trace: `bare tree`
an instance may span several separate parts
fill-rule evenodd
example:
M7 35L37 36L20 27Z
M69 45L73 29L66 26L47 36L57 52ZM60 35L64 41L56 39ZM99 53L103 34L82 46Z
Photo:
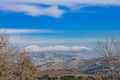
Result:
M9 44L9 37L6 33L5 35L5 32L0 32L0 80L35 80L36 78L35 74L36 74L37 69L36 68L31 61L29 57L26 53L25 50L20 50L16 48L16 46L14 47Z
M4 49L2 48L7 48L5 47L9 44L8 37L9 39L8 35L4 34L6 33L2 31L0 31L0 50Z
M120 40L115 38L116 37L112 36L109 35L104 38L106 39L101 41L99 40L97 41L97 45L95 49L99 54L100 52L100 54L102 58L101 58L103 62L102 62L104 65L108 67L108 75L112 75L112 76L116 77L120 76L120 67L119 69L120 63Z
M25 80L23 79L28 80L30 79L31 80L35 80L36 74L35 76L37 69L36 68L31 61L28 55L25 54L25 52L21 52L21 53L16 54L14 58L15 58L15 62L16 61L14 65L15 65L14 74L18 80Z

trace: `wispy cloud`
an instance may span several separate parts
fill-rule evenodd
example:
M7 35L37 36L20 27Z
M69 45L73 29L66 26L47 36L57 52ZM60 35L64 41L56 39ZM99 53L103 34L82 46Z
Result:
M65 10L58 7L62 6L67 7L67 8L72 9L76 9L80 7L85 7L82 5L100 5L98 6L105 5L120 6L120 0L1 0L0 3L0 10L7 11L18 12L22 12L28 15L35 16L39 16L43 15L55 17L57 18L62 16L62 15L68 11ZM48 7L44 7L40 5L45 5Z
M0 31L3 31L1 32L5 31L5 33L10 34L18 34L31 33L53 33L58 31L53 30L45 29L47 30L42 29L44 30L40 29L42 30L36 29L0 29Z
M41 44L53 44L51 45L58 44L58 45L65 44L72 44L77 43L77 44L81 43L85 43L92 42L96 41L96 39L88 38L81 38L83 39L79 38L57 38L53 37L55 38L51 37L42 37L38 36L40 37L36 36L11 36L10 38L10 42L14 44L23 44L24 46L24 44L28 45Z

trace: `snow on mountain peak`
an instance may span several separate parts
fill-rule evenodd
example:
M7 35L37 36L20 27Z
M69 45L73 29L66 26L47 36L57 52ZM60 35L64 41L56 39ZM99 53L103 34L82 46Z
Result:
M25 48L26 51L35 51L35 52L40 50L42 48L36 45L32 45Z
M44 47L40 47L36 45L31 45L33 46L29 46L24 49L27 51L35 51L33 52L42 51L68 51L72 50L73 51L86 50L92 50L90 48L82 46L74 46L70 47L66 46L54 46Z

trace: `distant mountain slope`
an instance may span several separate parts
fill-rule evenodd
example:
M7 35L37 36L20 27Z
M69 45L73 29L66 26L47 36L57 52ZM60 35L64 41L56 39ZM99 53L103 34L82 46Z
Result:
M102 74L107 72L108 68L105 66L103 66L102 62L102 58L97 58L97 53L96 53L92 50L86 47L78 46L66 47L68 46L55 46L45 47L43 48L35 45L33 46L29 46L25 48L25 49L29 55L30 55L33 62L37 67L38 68L41 70L59 70L57 69L64 70L69 70L82 73L89 74L98 74L96 73Z
M44 47L44 48L34 45L30 46L29 46L24 49L28 52L27 53L31 56L33 62L39 69L43 70L60 69L68 70L77 69L82 62L87 59L92 59L90 58L96 57L95 52L94 52L90 49L86 47L80 46L74 46L70 47L64 46L56 46Z
M106 73L106 72L108 68L103 65L101 59L102 58L93 58L91 59L82 61L80 64L79 63L75 69L75 67L71 69L69 70L71 70L82 73L89 74L97 74L98 73L99 74Z

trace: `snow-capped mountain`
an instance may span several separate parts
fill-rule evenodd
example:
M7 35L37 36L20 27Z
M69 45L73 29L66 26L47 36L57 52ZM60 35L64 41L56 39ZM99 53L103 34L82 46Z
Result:
M68 68L68 65L71 69L71 67L76 65L82 61L83 60L92 58L94 54L92 50L92 49L86 47L80 46L74 46L70 47L66 46L54 46L44 47L40 47L36 45L31 45L33 46L29 46L25 48L26 52L29 52L27 53L31 56L33 63L41 69L61 69Z
M91 50L91 49L86 47L80 46L74 46L70 47L66 46L55 46L43 47L43 48L36 45L31 45L33 46L29 46L25 48L27 51L34 51L32 52L36 51L34 52L41 51L74 51L87 50Z

